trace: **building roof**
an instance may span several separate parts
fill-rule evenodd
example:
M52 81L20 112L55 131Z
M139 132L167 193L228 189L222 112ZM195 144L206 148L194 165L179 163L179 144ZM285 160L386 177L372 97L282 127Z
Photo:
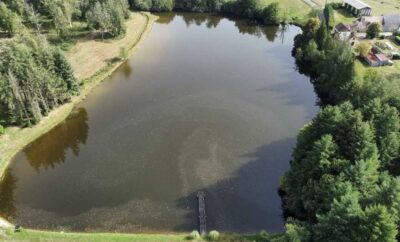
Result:
M364 59L372 65L377 64L378 61L374 54L370 53L366 56L364 56Z
M389 61L388 57L386 55L382 54L375 54L375 57L381 62L385 62Z
M364 16L360 18L361 22L369 24L370 23L376 23L374 22L378 23L383 24L383 16Z
M348 24L339 23L339 24L335 26L335 30L338 32L350 32L351 30L351 26Z
M400 26L400 15L398 14L388 14L383 16L383 24L384 32L389 32L398 31Z
M354 7L355 8L359 10L366 8L368 8L372 9L373 8L369 5L361 1L357 0L343 0L343 2Z

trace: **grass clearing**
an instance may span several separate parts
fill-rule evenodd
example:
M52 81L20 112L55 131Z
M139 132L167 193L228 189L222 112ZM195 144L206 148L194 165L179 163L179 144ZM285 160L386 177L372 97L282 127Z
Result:
M366 3L369 4L372 8L372 15L376 16L378 15L394 13L398 13L400 10L400 1L396 0L362 0Z
M171 242L186 241L185 239L186 235L180 234L132 234L110 233L72 233L54 232L34 230L23 230L20 232L16 233L9 229L4 235L0 235L0 241L24 241L35 242L50 241L73 242L109 242L113 241L117 242L146 241L169 241Z
M55 232L24 229L20 232L16 233L12 230L7 230L0 234L0 240L7 242L23 242L27 241L32 242L47 242L51 241L72 242L116 242L149 241L155 242L160 241L174 242L189 241L210 241L207 237L193 240L189 239L187 234L156 234L158 233L150 234L133 234L111 233L85 233ZM220 236L219 241L230 242L230 241L234 242L273 241L282 241L283 234L267 234L263 235L253 234L225 234L223 232Z
M351 14L344 9L335 9L334 12L334 26L335 26L340 23L350 24L351 23L357 19Z
M147 21L148 21L146 16L142 14L133 13L130 19L126 23L127 28L126 35L122 38L113 41L91 40L83 39L79 40L74 47L67 52L67 57L73 68L77 77L80 79L85 79L92 76L107 65L113 58L118 57L121 47L128 48L132 43L136 43L141 36L141 32Z
M398 0L361 0L366 3L372 7L372 16L378 16L384 14L394 14L399 13L400 9L400 1ZM328 3L342 3L342 1L340 0L330 0L332 1L328 1ZM356 18L355 16L354 19Z
M312 9L312 7L302 0L287 0L283 1L278 1L279 3L280 8L282 9L282 13L286 14L289 20L297 20L294 22L299 22L299 20L305 20ZM260 7L262 8L272 3L277 2L276 0L260 0Z

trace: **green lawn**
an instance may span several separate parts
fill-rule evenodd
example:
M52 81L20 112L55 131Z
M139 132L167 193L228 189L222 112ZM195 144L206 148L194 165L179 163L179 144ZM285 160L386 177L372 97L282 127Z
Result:
M379 15L387 13L398 13L400 10L400 1L398 0L363 0L364 2L368 4L373 8L372 15Z
M52 232L48 232L33 230L24 230L21 232L15 233L12 231L7 231L6 235L0 236L0 241L25 241L34 242L45 241L86 242L103 242L114 241L119 242L130 241L168 241L172 242L179 241L186 241L185 239L186 235L180 234L134 234L92 233L72 233Z
M282 10L283 14L284 12L290 20L304 20L306 19L308 14L311 12L312 8L310 5L306 4L306 2L302 0L287 0L283 1L271 0L260 0L260 7L264 7L274 2L279 2L279 5Z
M33 230L24 230L16 233L11 230L3 232L0 229L0 241L11 242L29 241L30 242L47 242L51 241L72 242L118 242L147 241L158 242L156 241L165 242L192 241L210 241L205 238L205 239L192 240L188 238L188 234L132 234L110 233L73 233L53 232ZM257 241L281 241L283 235L279 234L262 236L255 234L256 235L236 234L221 234L219 241L227 241L225 242L233 241L237 242L238 241L248 242Z
M334 19L335 21L334 26L335 26L340 23L351 23L357 19L352 15L343 9L337 9L335 10L334 11Z
M355 68L356 72L358 75L362 75L366 71L370 69L375 70L382 74L388 78L392 78L395 76L397 76L398 77L400 73L400 60L394 60L394 65L390 66L375 67L371 67L366 64L363 60L357 59L355 63Z
M377 16L384 14L393 13L399 13L400 9L400 1L398 0L361 0L364 2L368 4L372 7L372 15ZM328 3L336 2L341 4L342 0L341 0L328 0Z

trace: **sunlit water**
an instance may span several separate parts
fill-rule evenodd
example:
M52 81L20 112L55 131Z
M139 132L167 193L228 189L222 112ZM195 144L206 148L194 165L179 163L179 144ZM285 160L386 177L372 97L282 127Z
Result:
M26 227L71 230L124 231L190 231L197 228L196 193L201 190L206 191L207 228L223 231L256 232L265 229L272 232L282 231L283 223L277 190L280 177L288 168L292 150L298 131L316 112L314 91L307 78L297 73L291 53L294 36L301 31L296 27L258 27L241 20L235 20L204 14L163 14L134 57L120 68L91 94L87 100L81 103L67 120L36 141L16 156L1 186L0 212L12 221Z

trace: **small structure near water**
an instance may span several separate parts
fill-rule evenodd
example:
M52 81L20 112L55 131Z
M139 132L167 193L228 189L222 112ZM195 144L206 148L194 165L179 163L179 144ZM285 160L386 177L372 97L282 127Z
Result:
M200 235L204 236L207 232L206 227L206 217L205 198L205 194L203 191L199 191L197 194L198 204L198 211L199 227L199 231Z

